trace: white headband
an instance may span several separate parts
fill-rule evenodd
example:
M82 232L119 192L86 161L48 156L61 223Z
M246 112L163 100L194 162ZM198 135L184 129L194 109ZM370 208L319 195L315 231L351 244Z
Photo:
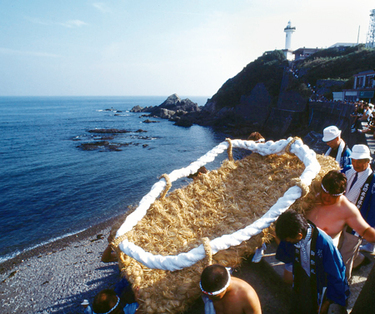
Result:
M323 185L323 183L321 183L321 187L325 193L332 195L330 196L335 196L335 197L343 195L345 191L341 192L343 193L336 194L332 194L326 190L326 189Z
M208 292L203 289L201 282L199 283L201 291L205 294L208 295L214 296L220 294L226 290L229 286L231 280L231 276L228 268L225 268L227 272L228 276L228 280L225 286L221 289L217 291L212 292Z

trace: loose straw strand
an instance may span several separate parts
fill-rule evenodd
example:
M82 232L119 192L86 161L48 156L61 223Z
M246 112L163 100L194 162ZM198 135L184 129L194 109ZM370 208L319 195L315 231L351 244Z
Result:
M168 192L169 190L172 186L171 180L170 179L168 175L167 174L163 174L159 179L164 178L166 182L166 186L162 193L161 192L160 199L164 199L164 198Z
M232 146L232 142L230 138L226 138L226 140L229 144L228 148L227 149L228 155L228 159L231 161L233 161Z

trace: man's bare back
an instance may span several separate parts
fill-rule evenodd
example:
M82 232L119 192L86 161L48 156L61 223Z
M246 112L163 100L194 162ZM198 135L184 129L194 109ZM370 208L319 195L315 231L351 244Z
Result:
M255 290L246 282L240 279L235 277L231 277L231 282L228 288L223 296L213 297L215 298L209 297L213 302L215 308L216 314L245 314L250 313L257 314L261 314L261 307L259 299L257 294Z

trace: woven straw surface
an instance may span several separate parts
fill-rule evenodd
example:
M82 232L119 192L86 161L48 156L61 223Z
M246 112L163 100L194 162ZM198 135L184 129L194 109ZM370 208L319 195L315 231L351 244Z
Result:
M260 217L284 194L287 189L295 184L304 169L303 163L293 155L271 155L263 157L254 153L238 161L224 161L220 168L200 176L189 185L171 192L163 199L159 199L151 206L146 215L133 229L126 234L127 239L149 252L166 256L187 252L201 244L204 238L213 239L226 234L230 234L249 225ZM258 246L272 238L267 229L260 234L234 247L219 252L213 256L208 255L205 259L188 268L173 272L148 268L121 252L119 259L121 271L131 283L133 287L139 289L139 297L140 309L145 313L181 313L195 300L200 296L199 281L202 270L210 263L219 263L225 266L238 267L243 259L253 253ZM315 194L322 176L332 169L337 169L337 163L331 157L317 156L322 168L306 197L297 201L292 207L302 211L307 210L315 203Z

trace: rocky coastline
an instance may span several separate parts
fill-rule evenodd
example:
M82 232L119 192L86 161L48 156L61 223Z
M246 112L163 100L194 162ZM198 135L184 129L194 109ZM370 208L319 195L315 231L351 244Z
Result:
M173 94L168 97L161 105L157 106L149 106L147 107L135 106L129 111L135 113L149 113L147 114L143 114L139 117L146 117L167 119L176 123L174 124L180 126L188 127L192 125L196 122L194 118L201 110L197 103L192 102L190 99L181 99L177 94ZM156 121L147 120L143 123L151 123Z

